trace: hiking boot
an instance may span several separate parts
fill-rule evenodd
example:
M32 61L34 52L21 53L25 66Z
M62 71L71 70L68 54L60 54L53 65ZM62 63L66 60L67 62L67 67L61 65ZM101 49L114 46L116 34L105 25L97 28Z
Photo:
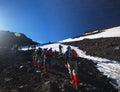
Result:
M48 71L47 70L47 66L45 64L44 66L44 72Z
M75 89L78 90L78 86L75 86Z
M43 72L47 72L46 68L45 70L44 68Z
M79 84L79 80L77 75L72 76L74 77L74 84L77 91Z
M70 84L74 85L73 81L70 81Z

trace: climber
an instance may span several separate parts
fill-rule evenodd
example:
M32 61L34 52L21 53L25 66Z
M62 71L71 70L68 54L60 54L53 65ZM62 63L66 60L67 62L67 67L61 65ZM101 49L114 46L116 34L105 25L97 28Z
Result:
M70 45L69 47L68 45L67 50L65 54L65 58L66 64L64 65L68 68L69 74L71 81L70 82L74 85L76 89L78 89L79 83L78 75L77 70L77 62L78 56L75 50L73 49L71 49Z
M48 66L50 70L53 70L52 59L53 54L52 49L51 47L48 51L47 48L44 53L45 56L43 57L45 57L44 62L44 71L46 72L48 70Z

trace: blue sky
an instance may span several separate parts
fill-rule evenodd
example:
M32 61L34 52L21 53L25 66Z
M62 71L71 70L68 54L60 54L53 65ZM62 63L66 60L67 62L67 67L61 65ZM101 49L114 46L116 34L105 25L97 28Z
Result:
M103 28L119 25L120 25L120 1L118 0L0 0L0 30L10 30L10 31L23 33L31 39L40 43L43 43L51 41L54 42L65 39L71 37L77 36L85 32L85 31Z

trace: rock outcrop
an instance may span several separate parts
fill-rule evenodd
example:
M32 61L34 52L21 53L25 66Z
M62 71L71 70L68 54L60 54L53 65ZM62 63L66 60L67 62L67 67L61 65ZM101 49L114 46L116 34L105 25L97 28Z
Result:
M0 48L10 48L14 46L15 45L21 46L25 46L37 44L39 43L33 41L29 38L24 35L25 34L14 32L4 31L0 31Z

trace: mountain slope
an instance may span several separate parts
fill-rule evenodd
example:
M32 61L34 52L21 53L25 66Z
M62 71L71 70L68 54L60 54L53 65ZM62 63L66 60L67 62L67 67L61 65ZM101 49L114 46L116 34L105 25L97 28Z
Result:
M76 50L79 56L80 57L85 58L85 62L84 59L80 59L79 61L80 65L82 63L86 63L86 59L88 60L89 64L86 64L89 66L85 66L84 64L80 66L79 65L79 69L78 73L83 74L86 72L87 72L90 70L91 71L91 68L88 69L83 72L80 69L84 69L92 65L90 65L91 59L92 61L92 62L96 63L96 68L100 71L99 74L106 75L109 81L110 79L109 83L113 84L116 88L120 90L120 73L119 75L120 69L120 62L119 64L120 58L120 50L119 52L120 46L120 27L113 27L115 28L106 29L98 31L99 30L87 32L81 36L79 37L70 38L59 42L59 43L49 44L41 46L40 47L44 49L45 48L53 48L54 51L59 51L59 44L61 44L63 46L63 50L62 48L63 53L65 53L67 45L71 45L72 48ZM102 82L101 80L104 79L103 77L102 79L100 79L101 83L102 84L104 84L103 80ZM99 91L102 92L109 92L111 91L107 91L103 90L105 91ZM81 75L84 79L87 76L87 75L83 77L81 74L80 77ZM94 92L93 90L91 91L90 90L87 92ZM95 79L91 79L92 80L91 82L95 81L93 80ZM86 78L85 80L86 80L90 78ZM100 86L99 84L98 88ZM84 92L86 90L82 91ZM89 74L88 76L90 76ZM99 79L98 77L97 79ZM91 80L87 80L89 81ZM107 89L106 87L105 89ZM98 91L94 91L96 92ZM103 58L100 58L101 57ZM115 60L117 61L114 61ZM82 67L83 65L83 68ZM90 73L92 72L89 72Z
M92 39L105 38L116 37L120 37L120 26L116 27L115 27L102 30L96 30L91 32L87 32L85 33L86 35L85 36L81 36L77 38L69 38L58 42L70 42L79 41L85 39ZM99 31L101 32L98 32ZM93 35L93 33L94 33L94 34ZM84 34L83 33L83 35L84 35Z
M83 57L94 61L95 62L97 61L98 64L97 65L98 69L104 74L106 75L113 80L115 80L113 81L118 83L116 84L120 85L120 78L119 74L120 70L120 42L119 44L120 40L120 26L111 28L108 29L100 30L100 32L93 32L95 31L86 32L84 36L81 36L76 38L68 39L61 41L60 42L64 44L69 45L75 46L84 51L88 56L81 54L81 57ZM98 56L99 57L106 58L109 60L103 60L105 59L99 60ZM118 89L120 89L120 87L118 86ZM115 62L113 61L116 60Z
M96 56L109 59L113 60L120 61L120 42L119 44L120 38L100 38L98 39L94 39L90 40L92 39L87 39L79 41L73 42L67 42L63 44L65 44L74 46L79 47L79 49L83 50L84 52L85 50L88 55Z
M87 32L86 33L85 32L86 36L81 36L77 38L69 39L67 39L59 42L69 45L67 44L78 47L83 50L87 52L86 53L90 55L97 56L110 59L120 61L120 42L119 44L120 40L120 26L117 27L110 28L108 29L100 30L99 32L95 31Z
M65 65L65 58L59 56L58 52L54 52L52 60L54 71L52 71L44 72L43 69L44 66L42 66L41 72L36 72L37 68L32 64L32 56L33 50L19 51L17 53L13 53L9 50L8 52L4 51L3 52L0 56L1 57L3 57L2 59L2 61L0 57L0 90L2 92L119 92L114 87L109 81L111 81L107 78L108 77L103 75L97 70L96 65L93 61L82 58L79 58L78 63L78 73L80 81L80 88L76 91L74 87L69 81L69 75L67 69L64 65ZM59 44L49 44L51 45L46 45L46 47L51 47L57 50ZM5 57L2 56L6 56L5 55L10 59L8 61L6 57ZM44 48L45 48L45 46L41 46Z
M8 48L13 46L17 44L17 45L21 46L28 45L37 44L37 42L32 41L32 40L24 35L25 34L14 32L4 31L0 31L0 47L7 47Z

